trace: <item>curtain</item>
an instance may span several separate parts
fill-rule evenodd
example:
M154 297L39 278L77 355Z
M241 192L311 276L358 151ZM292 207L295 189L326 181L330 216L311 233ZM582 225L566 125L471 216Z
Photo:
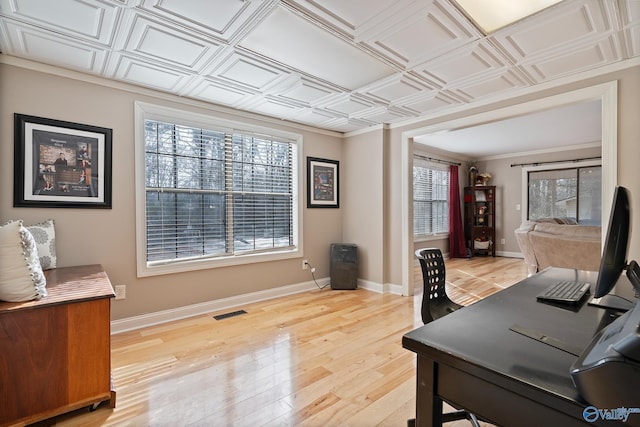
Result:
M464 258L468 257L468 252L465 243L463 225L461 213L459 184L458 165L450 165L449 202L449 258Z

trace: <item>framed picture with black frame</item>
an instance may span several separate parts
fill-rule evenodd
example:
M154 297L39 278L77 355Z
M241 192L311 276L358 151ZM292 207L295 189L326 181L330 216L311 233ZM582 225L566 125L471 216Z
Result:
M112 174L112 129L15 113L14 121L14 207L94 208L110 209L112 202L111 196Z
M307 157L307 208L339 208L339 161L324 159L313 157Z

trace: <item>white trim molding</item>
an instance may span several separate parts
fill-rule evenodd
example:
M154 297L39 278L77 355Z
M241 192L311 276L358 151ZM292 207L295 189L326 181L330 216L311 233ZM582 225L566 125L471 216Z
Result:
M411 179L413 144L413 138L421 135L467 127L552 108L573 103L595 100L602 100L602 174L603 224L607 223L609 215L609 207L617 181L617 127L618 81L612 81L519 104L464 117L402 132L401 139L402 221L402 295L413 295L411 263L413 240L413 235L411 227L413 221L411 205L412 196Z
M331 291L329 285L330 277L317 279L318 285L315 281L310 281L226 298L194 304L177 308L111 321L111 331L112 335L193 317L203 315L209 315L226 310L234 309L254 303L304 292L317 291L319 286L327 285L326 291ZM396 285L388 286L364 280L358 279L358 287L372 292L384 293L387 288L389 293L400 295L401 286Z
M301 283L270 289L216 300L199 303L181 307L115 320L111 322L111 335L116 334L192 317L208 314L234 308L261 301L268 300L309 291L319 290L314 281L309 281ZM327 282L328 278L319 280L322 282Z

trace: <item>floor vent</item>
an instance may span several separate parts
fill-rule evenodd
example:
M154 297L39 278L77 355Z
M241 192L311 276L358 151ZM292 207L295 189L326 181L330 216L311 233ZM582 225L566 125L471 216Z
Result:
M228 318L248 313L244 310L239 310L237 311L231 312L214 316L213 317L214 319L219 320L225 319Z

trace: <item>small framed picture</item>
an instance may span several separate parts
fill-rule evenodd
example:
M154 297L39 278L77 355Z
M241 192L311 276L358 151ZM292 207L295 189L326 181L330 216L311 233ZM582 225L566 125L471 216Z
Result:
M485 192L481 190L476 190L475 193L475 198L477 202L483 202L487 201Z
M14 207L99 208L111 208L112 129L25 115L15 113L14 118Z
M339 208L339 162L337 161L311 157L307 157L307 208Z

